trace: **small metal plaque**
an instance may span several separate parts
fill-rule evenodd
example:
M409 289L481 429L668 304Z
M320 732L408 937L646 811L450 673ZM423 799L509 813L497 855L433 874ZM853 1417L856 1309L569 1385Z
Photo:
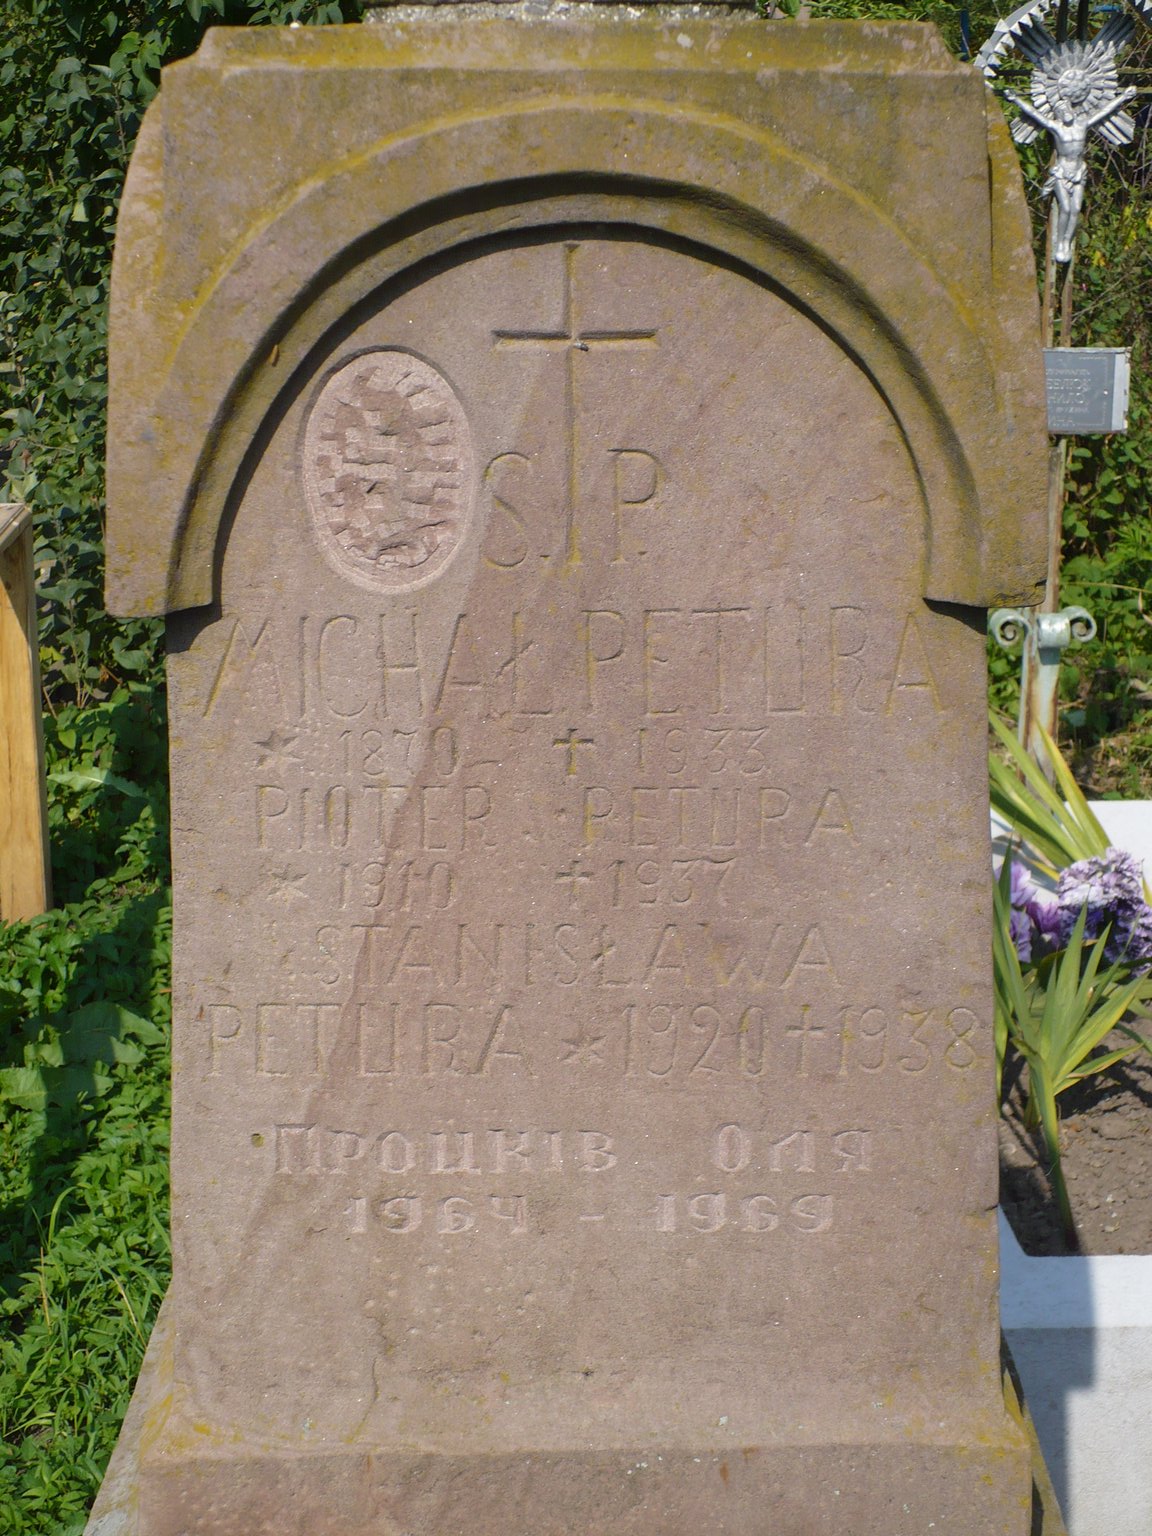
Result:
M1051 348L1044 351L1046 378L1048 429L1051 434L1074 435L1110 433L1127 430L1130 365L1130 350L1117 348Z

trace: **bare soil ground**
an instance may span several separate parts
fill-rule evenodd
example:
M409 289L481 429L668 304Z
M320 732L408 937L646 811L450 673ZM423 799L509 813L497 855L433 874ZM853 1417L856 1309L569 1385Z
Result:
M1152 1061L1141 1055L1061 1094L1063 1164L1082 1252L1093 1254L1152 1254ZM1001 1204L1024 1250L1030 1254L1065 1254L1072 1251L1064 1241L1039 1136L1025 1129L1022 1120L1024 1098L1018 1081L1007 1083L1000 1132Z

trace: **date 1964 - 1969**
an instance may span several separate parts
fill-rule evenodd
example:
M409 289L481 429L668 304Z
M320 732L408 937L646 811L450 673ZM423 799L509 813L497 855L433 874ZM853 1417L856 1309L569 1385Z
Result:
M737 1195L718 1191L687 1195L672 1193L660 1194L637 1213L599 1209L582 1212L576 1218L580 1224L599 1225L613 1230L712 1235L725 1231L755 1234L779 1232L821 1233L833 1226L833 1196L820 1193L801 1194L788 1199L760 1193ZM376 1199L357 1195L348 1200L341 1213L346 1230L354 1234L373 1233L407 1235L420 1231L441 1236L458 1235L489 1229L514 1237L545 1230L534 1218L528 1198L521 1195L453 1195L431 1200L411 1193Z

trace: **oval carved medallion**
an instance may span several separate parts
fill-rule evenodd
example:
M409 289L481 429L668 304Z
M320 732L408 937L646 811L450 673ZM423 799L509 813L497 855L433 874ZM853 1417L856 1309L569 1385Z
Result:
M310 512L321 548L336 570L359 585L378 590L398 590L424 583L443 569L461 542L470 514L475 478L470 432L462 406L448 382L427 362L404 350L385 348L361 353L329 376L309 412L304 439L304 480Z

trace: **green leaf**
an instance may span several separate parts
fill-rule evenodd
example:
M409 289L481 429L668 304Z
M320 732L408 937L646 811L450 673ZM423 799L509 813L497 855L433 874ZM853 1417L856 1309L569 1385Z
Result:
M107 1072L101 1070L101 1063L95 1062L89 1064L66 1064L61 1067L47 1067L42 1070L48 1103L63 1107L73 1106L80 1098L95 1098L106 1094L114 1085L114 1081Z
M38 1067L21 1066L0 1070L0 1100L18 1108L33 1110L44 1109L48 1091L42 1070Z
M79 791L107 786L120 792L131 798L146 798L147 791L109 770L92 765L70 769L56 769L46 775L47 782Z
M1051 738L1045 732L1041 733L1056 772L1059 788L1057 792L1005 722L994 714L990 718L993 731L1012 761L1008 767L993 756L990 760L990 792L993 808L1015 829L1041 866L1052 872L1061 867L1104 852L1109 845L1107 835L1092 812Z
M163 1034L148 1020L119 1005L104 1000L86 1005L67 1016L52 1020L59 1028L59 1038L64 1060L68 1062L100 1061L133 1064L141 1060L143 1053L139 1046L130 1042L134 1039L144 1045L157 1045L163 1042Z

